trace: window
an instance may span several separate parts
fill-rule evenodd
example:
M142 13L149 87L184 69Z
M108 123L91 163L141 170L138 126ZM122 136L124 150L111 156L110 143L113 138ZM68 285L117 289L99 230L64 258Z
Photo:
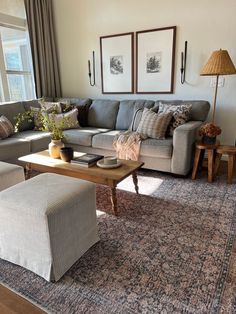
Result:
M35 98L35 91L32 67L32 61L30 48L27 29L25 20L17 17L13 17L5 14L0 13L0 101L14 101L31 99Z

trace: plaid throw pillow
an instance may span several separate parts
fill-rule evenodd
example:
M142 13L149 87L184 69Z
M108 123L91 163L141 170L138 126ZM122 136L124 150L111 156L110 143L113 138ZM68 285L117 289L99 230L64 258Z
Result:
M0 139L4 139L12 135L13 133L14 135L14 127L10 121L4 116L1 116L0 119Z
M170 122L172 118L172 112L168 113L162 113L160 114L146 108L144 108L141 120L137 129L137 132L141 134L143 138L144 137L148 137L156 139L164 139L165 137L166 131Z
M172 112L173 116L172 120L169 127L168 134L172 136L173 136L174 129L183 124L189 121L191 113L192 106L191 104L177 105L172 105L160 103L159 106L159 113L165 113Z

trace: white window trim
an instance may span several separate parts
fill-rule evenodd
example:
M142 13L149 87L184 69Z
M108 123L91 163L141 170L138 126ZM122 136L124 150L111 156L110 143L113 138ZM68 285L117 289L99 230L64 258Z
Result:
M27 29L27 25L26 20L22 18L16 17L10 15L4 14L0 12L0 25L3 26L12 28L16 29L25 30Z

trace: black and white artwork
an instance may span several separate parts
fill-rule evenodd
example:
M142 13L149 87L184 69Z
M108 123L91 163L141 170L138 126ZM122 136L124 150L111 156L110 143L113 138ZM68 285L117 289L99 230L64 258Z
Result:
M114 75L124 74L123 73L124 69L123 64L123 56L111 56L110 59L110 73Z
M136 32L136 47L137 51L136 66L136 93L141 94L169 94L173 93L174 87L175 52L176 30L176 26L172 26L170 27L166 27L141 31Z
M100 37L100 43L101 65L101 85L103 94L130 94L134 92L134 33L124 33L122 34L117 34L105 36ZM156 50L149 50L152 51L158 51Z
M156 73L161 72L161 52L155 52L151 53L147 53L146 62L146 72L149 73Z

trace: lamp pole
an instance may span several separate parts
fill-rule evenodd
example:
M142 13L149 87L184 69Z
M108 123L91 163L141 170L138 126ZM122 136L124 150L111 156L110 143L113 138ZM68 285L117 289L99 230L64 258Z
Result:
M217 75L216 78L215 92L213 106L213 119L212 123L215 124L215 117L216 105L217 93L218 87L219 75Z

